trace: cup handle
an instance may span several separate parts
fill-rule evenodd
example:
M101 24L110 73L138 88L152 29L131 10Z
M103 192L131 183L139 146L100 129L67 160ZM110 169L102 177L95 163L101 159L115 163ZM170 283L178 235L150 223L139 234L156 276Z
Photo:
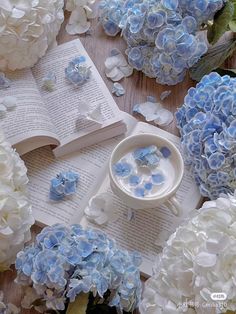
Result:
M168 200L165 202L167 206L175 216L181 216L182 212L180 203L179 202L175 196L172 197Z

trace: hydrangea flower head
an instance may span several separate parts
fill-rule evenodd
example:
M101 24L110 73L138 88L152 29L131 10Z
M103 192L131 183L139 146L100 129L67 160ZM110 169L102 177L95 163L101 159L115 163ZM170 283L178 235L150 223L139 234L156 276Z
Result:
M69 82L70 82L76 86L80 86L84 84L90 79L91 75L91 69L85 64L86 60L87 59L83 56L79 56L70 61L66 69L65 70L65 75Z
M156 78L157 82L163 84L174 85L182 81L186 74L186 70L196 63L199 59L207 50L207 44L204 35L198 33L202 24L206 23L213 18L216 12L221 9L224 4L225 0L129 0L102 0L100 6L100 19L104 29L107 34L113 36L117 35L120 31L127 43L127 53L129 62L132 67L143 72L148 76L152 78Z
M57 177L52 179L51 181L50 192L50 199L57 201L65 198L65 196L74 194L76 192L76 188L78 184L79 180L79 176L78 174L71 171L67 171L69 172L61 172L61 173L57 175Z
M202 195L214 199L218 197L221 193L232 193L236 187L235 155L236 151L236 79L225 76L222 77L218 74L213 72L208 75L204 76L200 82L196 85L196 88L190 88L185 98L183 106L176 113L177 122L181 135L181 142L186 164L189 166Z
M115 306L121 311L131 312L137 307L141 294L141 287L140 274L138 268L141 263L141 259L138 253L129 253L118 248L114 240L110 239L101 231L90 229L85 230L79 225L72 225L68 227L58 224L53 226L44 228L41 233L37 235L35 243L27 247L17 255L16 268L18 273L16 281L21 284L30 286L27 293L31 296L32 303L37 299L41 299L43 306L42 311L45 312L49 309L54 310L64 310L66 301L73 302L79 293L88 293L90 290L94 294L102 298L107 291L111 291L109 302L109 306ZM28 304L28 308L33 304ZM24 303L27 304L26 299Z
M146 282L140 309L141 314L153 313L202 314L235 313L236 309L235 298L236 300L235 279L236 243L235 229L236 213L235 209L236 199L236 194L232 195L225 195L214 201L205 202L201 209L193 211L190 216L170 237L164 247L162 253L158 256L154 271L154 275ZM227 297L226 301L213 300L211 295L217 291L224 293Z
M3 271L7 269L14 263L17 252L21 250L24 246L24 244L30 240L30 229L34 222L32 211L27 192L27 182L28 184L27 170L24 163L16 152L6 140L0 129L0 153L1 157L0 164L0 204L1 202L0 211L0 241L1 245L0 250L0 271Z
M38 60L40 58L44 56L48 48L55 40L64 19L64 14L63 10L64 4L64 0L46 1L42 0L30 1L19 0L15 1L8 0L0 1L0 18L1 22L0 35L0 69L5 71L5 69L15 70L32 67Z

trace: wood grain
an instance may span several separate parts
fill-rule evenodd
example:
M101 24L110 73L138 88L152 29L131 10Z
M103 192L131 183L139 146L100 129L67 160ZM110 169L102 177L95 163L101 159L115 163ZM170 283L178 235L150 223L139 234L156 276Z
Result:
M189 87L194 86L194 82L187 77L182 83L172 87L158 85L154 79L147 78L140 72L135 71L132 76L121 81L126 90L126 94L122 97L116 97L114 98L121 110L131 113L133 104L144 102L149 94L150 95L158 97L164 90L172 90L171 94L164 102L165 107L175 113L177 107L182 105L184 97L186 94ZM110 91L111 91L113 83L107 79L104 73L104 62L111 49L116 47L123 52L125 51L125 44L121 37L112 38L105 35L97 19L92 22L91 35L83 35L79 37L84 45L87 51L94 62ZM22 289L14 283L14 281L16 274L13 266L10 270L0 275L0 290L4 290L6 302L11 302L19 306L22 295ZM65 31L65 26L68 19L68 13L66 13L65 21L58 36L58 45L76 38L79 36L70 36ZM175 122L174 120L173 123L164 129L174 134L178 134ZM37 312L33 310L22 310L21 314L36 314ZM32 231L33 237L40 231L39 227L33 226ZM230 60L230 66L236 66L235 58Z

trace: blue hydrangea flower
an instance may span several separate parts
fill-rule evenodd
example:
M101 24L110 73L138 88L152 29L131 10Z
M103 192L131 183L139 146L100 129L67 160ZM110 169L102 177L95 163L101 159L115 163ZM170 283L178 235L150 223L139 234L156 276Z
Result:
M51 181L50 192L49 196L51 200L58 201L64 199L67 195L71 195L75 193L79 180L79 175L71 171L67 171L69 172L61 172L57 177L52 179Z
M66 226L58 224L53 226L44 228L37 236L35 242L18 253L16 262L17 276L16 280L19 284L31 286L33 295L39 296L37 297L48 310L64 311L66 302L73 302L79 294L91 292L102 300L104 295L108 290L112 292L110 299L108 301L110 306L116 306L119 311L131 312L136 308L141 297L141 288L140 273L138 269L142 261L140 254L119 249L114 240L108 238L105 233L97 230L89 229L85 230L79 225Z
M135 186L140 184L142 179L141 178L140 176L136 175L130 175L129 178L129 183L131 186Z
M92 73L90 67L87 66L85 62L86 62L86 58L83 56L79 56L70 61L68 65L65 69L65 75L69 82L75 85L76 86L80 86L86 83L90 78Z
M146 189L143 187L136 187L134 190L134 195L137 197L144 197L146 194Z
M183 106L176 113L177 124L180 130L181 136L181 140L185 161L190 168L203 196L213 199L219 197L220 193L233 193L236 187L236 183L234 173L235 165L236 141L236 79L225 76L221 77L218 73L213 72L208 75L204 76L200 82L196 85L196 88L190 88L185 98Z
M144 185L145 190L150 191L151 191L153 187L153 183L151 182L146 182Z
M161 152L163 157L165 158L169 158L171 156L171 152L169 148L167 147L162 147L160 148L160 152Z
M156 173L152 174L152 181L154 185L160 185L164 183L165 179L164 175L160 172L154 172Z
M132 165L127 162L123 161L119 162L117 162L117 163L113 165L113 170L116 176L117 175L119 177L126 177L130 175L132 171Z
M155 166L159 164L160 160L160 158L158 154L158 150L156 146L154 145L150 145L152 146L142 147L137 149L133 152L133 156L138 165L143 166Z
M207 24L214 17L215 13L223 7L225 0L121 0L102 0L100 6L100 20L106 33L113 36L121 32L127 44L127 49L128 61L133 68L143 71L146 75L152 78L156 78L157 82L162 84L175 85L183 80L187 70L195 64L208 49L207 43L204 35L199 32L203 24Z

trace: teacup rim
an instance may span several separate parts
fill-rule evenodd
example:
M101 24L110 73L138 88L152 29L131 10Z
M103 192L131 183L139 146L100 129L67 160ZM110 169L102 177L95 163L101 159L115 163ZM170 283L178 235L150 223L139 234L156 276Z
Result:
M110 157L109 162L109 173L112 180L116 187L117 188L123 192L126 196L138 201L142 200L144 202L151 202L160 200L168 198L172 196L176 191L179 187L182 181L184 173L184 163L183 158L178 148L168 139L160 135L158 135L150 133L139 133L141 134L137 134L131 135L125 138L120 142L119 142L113 150ZM123 144L127 142L133 138L142 137L144 137L147 136L158 138L165 142L167 142L171 147L174 151L178 158L180 164L181 170L179 174L178 179L170 190L161 196L157 196L151 197L146 198L138 197L127 192L124 188L119 185L118 184L113 173L112 169L114 156L116 152Z

